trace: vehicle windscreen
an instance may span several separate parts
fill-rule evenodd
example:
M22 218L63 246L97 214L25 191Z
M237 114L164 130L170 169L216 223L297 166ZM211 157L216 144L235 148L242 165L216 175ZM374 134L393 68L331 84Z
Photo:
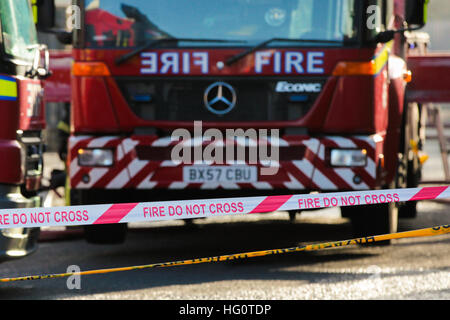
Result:
M141 46L152 40L168 38L197 39L218 39L237 42L233 46L250 46L271 38L321 40L346 43L355 40L357 36L357 23L355 19L355 0L162 0L86 0L85 13L85 46L91 48L133 48ZM195 42L194 46L231 46L227 41L221 43ZM179 41L170 45L185 46L192 46L193 42ZM311 45L306 42L299 46ZM274 42L273 46L280 44Z
M30 5L29 0L0 0L0 16L2 36L4 49L7 54L23 60L30 61L34 59L36 48L32 46L38 44L37 36Z

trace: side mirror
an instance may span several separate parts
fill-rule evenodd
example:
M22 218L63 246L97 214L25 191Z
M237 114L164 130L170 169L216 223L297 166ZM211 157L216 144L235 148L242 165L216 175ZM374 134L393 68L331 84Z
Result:
M406 2L405 19L409 26L423 26L427 23L427 19L428 9L429 0L410 0Z
M71 32L66 31L62 30L58 30L58 31L52 33L56 34L56 36L59 42L63 44L68 45L72 44L73 40L73 33Z
M38 31L45 32L55 27L55 11L56 13L55 4L55 0L31 0L32 6L35 23Z
M385 43L390 41L394 38L395 34L400 33L407 31L415 31L420 29L424 27L427 22L428 6L430 0L406 0L405 19L409 27L405 28L396 30L390 30L384 31L378 34L375 39L376 42Z

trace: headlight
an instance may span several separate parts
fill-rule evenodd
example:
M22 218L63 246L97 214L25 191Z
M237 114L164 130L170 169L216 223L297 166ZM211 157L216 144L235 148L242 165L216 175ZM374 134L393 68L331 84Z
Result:
M362 167L366 166L367 162L367 151L364 149L332 149L330 155L330 164L335 167Z
M79 166L103 167L108 167L113 165L114 161L114 155L112 150L108 149L78 149L78 162Z

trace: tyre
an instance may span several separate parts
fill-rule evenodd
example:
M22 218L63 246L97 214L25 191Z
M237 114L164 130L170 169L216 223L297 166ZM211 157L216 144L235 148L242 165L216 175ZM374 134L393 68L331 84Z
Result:
M398 209L397 204L393 203L382 203L384 204L367 205L347 207L341 207L343 217L344 216L350 218L353 230L353 236L356 238L378 235L393 233L397 232L398 222ZM376 245L388 245L392 242L389 240L373 243Z
M125 241L128 227L126 223L117 223L119 224L83 225L85 239L88 243L95 244L120 244ZM119 203L121 199L108 192L88 190L79 190L71 189L70 192L71 205L88 205L95 204L110 203L111 199L115 199Z
M421 178L420 173L420 165L418 159L408 162L407 179L407 183L406 188L414 188L418 187ZM417 214L417 201L409 201L401 205L399 209L399 217L404 218L411 219L416 218Z
M399 176L402 178L397 180L398 187L403 188L414 188L418 187L421 177L421 166L417 152L414 152L411 143L412 140L418 145L420 145L420 137L419 133L420 129L420 107L416 104L406 104L407 108L407 111L405 115L405 122L402 134L402 140L403 158L400 163ZM415 218L417 215L417 201L406 202L399 207L399 218Z
M289 220L292 223L296 222L295 221L297 216L300 212L296 210L290 210L289 212L288 210Z
M124 242L126 238L127 230L127 223L120 223L118 224L92 225L84 226L84 232L85 238L88 243L95 244L120 244Z

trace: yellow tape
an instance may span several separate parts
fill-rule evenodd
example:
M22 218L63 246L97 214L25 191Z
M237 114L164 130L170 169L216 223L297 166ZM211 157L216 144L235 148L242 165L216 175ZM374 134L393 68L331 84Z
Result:
M439 226L423 229L390 234L372 236L347 240L313 244L288 248L249 252L234 254L217 256L186 260L158 263L145 265L93 270L76 273L66 273L42 275L28 276L12 278L6 278L0 279L0 282L7 282L33 280L37 280L68 277L75 275L88 275L101 274L154 268L169 267L226 261L250 258L290 253L295 252L315 251L332 248L341 248L346 246L378 242L388 240L417 237L422 237L442 235L450 233L450 225Z

